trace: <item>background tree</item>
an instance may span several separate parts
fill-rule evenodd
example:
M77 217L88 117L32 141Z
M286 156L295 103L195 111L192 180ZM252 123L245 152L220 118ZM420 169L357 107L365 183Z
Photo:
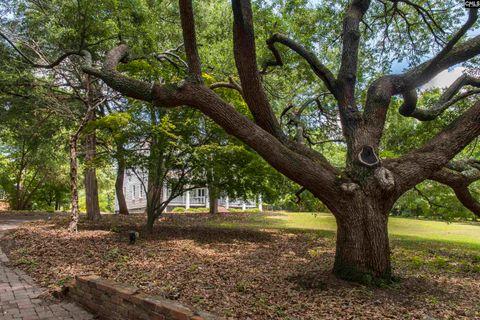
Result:
M147 205L146 209L147 217L146 231L151 232L155 222L162 213L166 211L168 205L175 198L193 189L204 185L204 171L197 159L196 147L205 143L205 137L200 135L199 114L191 110L173 113L165 109L149 108L150 115L147 122L141 123L140 132L143 139L140 150L136 155L136 161L130 162L131 169L141 182L143 190L147 197ZM169 193L165 193L166 189L167 187Z
M29 69L25 69L20 66L13 66L13 70L9 70L10 67L2 68L2 85L0 91L0 145L2 161L0 179L1 188L6 191L11 204L11 208L16 210L39 209L58 210L65 201L68 182L66 178L66 152L62 139L68 125L67 119L59 115L64 111L58 104L57 96L49 92L52 88L48 82L36 81Z
M119 208L118 213L124 215L129 214L124 192L124 180L127 168L130 162L135 163L128 158L136 156L133 149L137 147L135 144L135 140L131 143L130 142L138 132L135 131L135 126L132 125L132 117L131 113L123 111L129 106L127 101L119 101L112 107L105 103L105 107L104 113L101 118L95 121L95 126L105 133L101 137L107 153L114 159L116 167L115 188L115 194ZM129 144L133 143L131 148Z

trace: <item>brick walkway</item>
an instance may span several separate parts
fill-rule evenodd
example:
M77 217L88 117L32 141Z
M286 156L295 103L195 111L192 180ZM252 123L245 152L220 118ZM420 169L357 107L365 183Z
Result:
M47 302L37 297L46 290L35 285L33 279L20 270L15 268L10 268L5 265L8 260L7 256L0 250L0 320L14 320L12 319L25 320L56 319L70 319L81 320L94 319L94 317L80 307L73 303L64 301L57 303ZM2 236L2 230L10 229L24 221L17 221L0 217L0 239Z

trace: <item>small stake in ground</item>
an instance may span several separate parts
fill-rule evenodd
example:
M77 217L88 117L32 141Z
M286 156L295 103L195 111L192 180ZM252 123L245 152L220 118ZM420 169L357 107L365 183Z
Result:
M139 233L135 231L129 231L129 244L133 245L139 237Z

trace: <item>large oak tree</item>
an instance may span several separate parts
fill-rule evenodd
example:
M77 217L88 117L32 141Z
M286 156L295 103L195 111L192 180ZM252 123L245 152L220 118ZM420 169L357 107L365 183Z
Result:
M274 59L260 68L257 59L253 14L250 0L232 0L233 20L233 54L240 83L232 82L207 87L202 80L202 62L198 49L192 0L179 0L180 16L188 73L186 78L175 83L146 82L121 72L116 67L133 59L126 44L120 44L109 51L102 66L98 68L92 65L87 51L81 51L86 61L83 71L104 81L107 85L128 97L148 102L162 108L187 106L200 110L228 132L252 148L275 168L313 194L329 208L335 217L338 225L336 254L334 271L339 277L360 281L372 279L391 280L391 267L387 225L389 211L400 196L423 181L430 179L450 186L464 205L476 214L480 216L480 205L471 195L467 186L480 177L476 160L453 160L480 132L480 103L475 103L427 142L397 158L379 159L380 144L385 125L387 112L393 99L404 99L399 111L401 115L423 121L434 120L460 100L469 99L478 91L464 89L470 86L478 87L480 83L475 77L465 75L453 83L433 106L417 106L417 93L421 87L442 71L463 62L470 60L480 53L480 36L468 37L467 33L477 21L477 10L471 8L464 24L449 35L442 29L429 3L423 0L424 7L409 0L351 0L340 10L342 22L338 38L341 42L338 66L334 68L306 46L283 34L273 33L265 44ZM284 132L264 85L264 76L268 68L285 66L280 48L289 50L304 59L335 104L347 150L344 168L334 167L327 158L304 141L302 134L293 139ZM429 60L416 64L402 74L384 74L371 81L367 87L362 80L362 67L367 57L361 54L365 32L360 31L363 22L373 32L380 20L385 26L384 45L393 44L388 32L392 25L397 25L397 35L403 29L415 49L415 41L422 41L418 26L423 20L426 29L441 46ZM240 92L254 119L245 116L213 91L219 86L229 87ZM444 8L440 13L448 18L450 13ZM302 125L297 125L297 132L302 131ZM376 36L370 33L369 42ZM318 109L323 112L321 102Z

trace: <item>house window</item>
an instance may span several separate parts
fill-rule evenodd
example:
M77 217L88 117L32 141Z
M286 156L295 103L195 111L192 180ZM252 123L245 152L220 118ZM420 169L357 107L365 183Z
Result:
M139 198L143 198L143 195L144 191L142 186L139 187L140 191L140 195Z
M132 199L135 199L136 195L136 187L134 184L132 187Z
M195 197L204 197L205 195L205 189L203 188L201 189L196 189L194 193Z

